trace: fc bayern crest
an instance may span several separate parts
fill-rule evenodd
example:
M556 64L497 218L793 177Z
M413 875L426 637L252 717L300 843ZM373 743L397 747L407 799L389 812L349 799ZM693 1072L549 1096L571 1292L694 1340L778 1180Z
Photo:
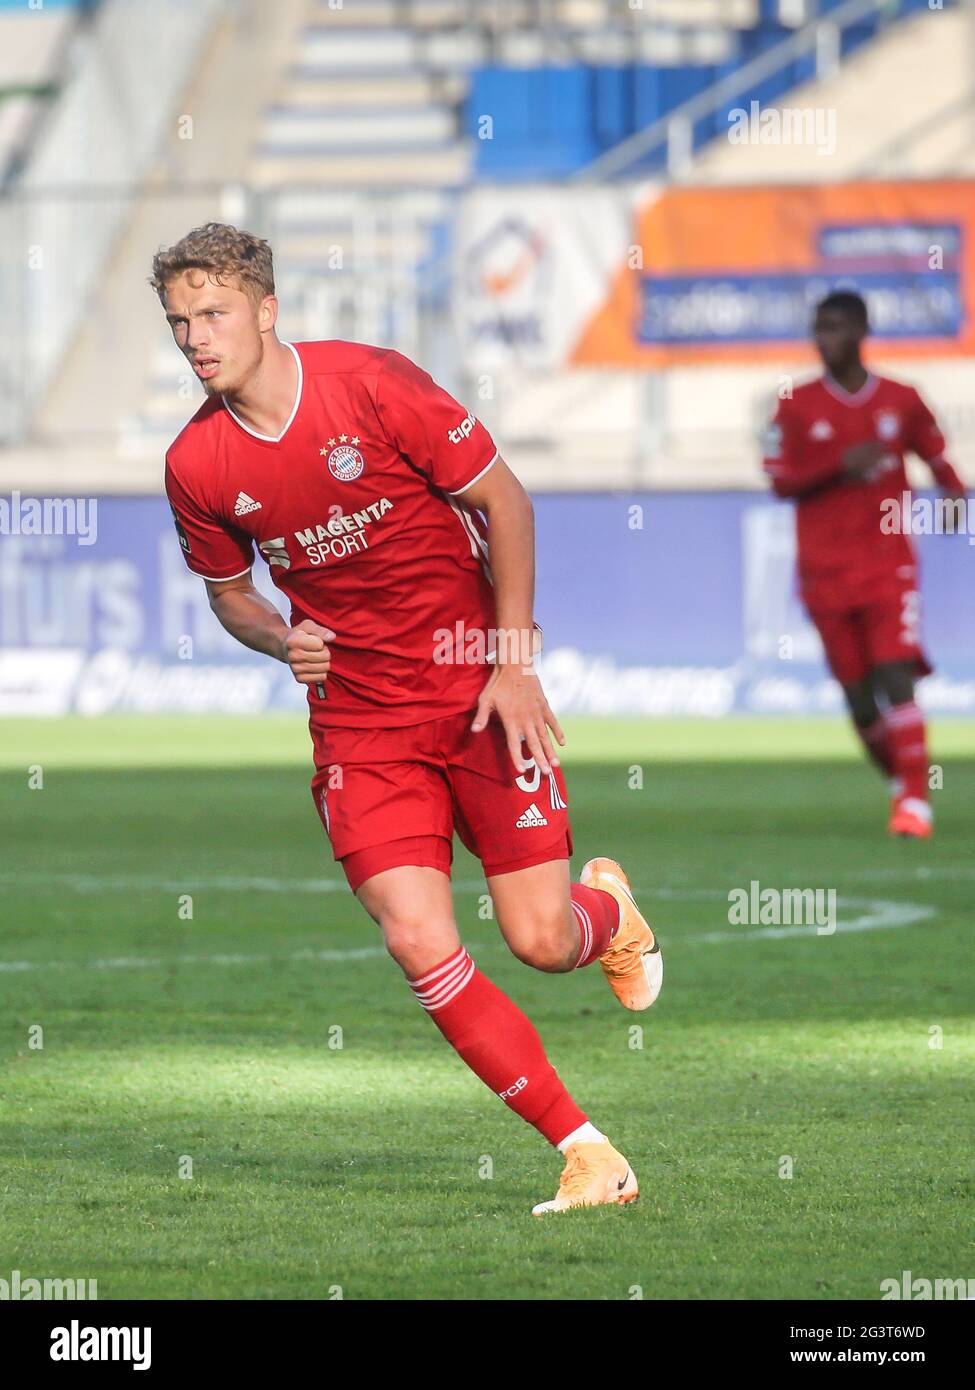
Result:
M899 429L899 417L895 411L884 410L875 414L877 431L881 439L890 441L897 436Z
M329 452L327 458L327 466L334 477L343 482L355 481L364 471L364 461L361 451L349 444L340 444Z

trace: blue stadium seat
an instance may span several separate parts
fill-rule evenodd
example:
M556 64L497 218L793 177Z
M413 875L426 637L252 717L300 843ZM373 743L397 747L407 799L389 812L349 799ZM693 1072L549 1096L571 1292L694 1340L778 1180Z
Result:
M556 178L571 173L637 131L646 128L725 77L774 49L795 31L781 23L779 0L761 0L757 22L749 29L735 30L735 58L716 66L711 63L635 63L619 66L572 63L559 66L511 67L495 64L474 69L466 108L466 128L477 137L481 118L490 113L494 122L492 139L475 139L475 177L498 179ZM695 124L694 141L696 147L726 130L729 110L757 101L764 106L782 101L790 90L815 77L815 53L807 52ZM844 57L875 37L881 22L876 15L843 30L842 50ZM889 18L927 7L927 0L894 0ZM825 17L846 0L819 0L818 16ZM644 169L634 165L633 173L659 166L663 157L659 148Z

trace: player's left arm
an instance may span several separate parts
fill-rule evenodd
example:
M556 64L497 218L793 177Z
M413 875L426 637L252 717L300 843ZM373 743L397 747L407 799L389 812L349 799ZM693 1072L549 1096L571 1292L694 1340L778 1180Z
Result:
M949 496L964 497L966 493L965 483L945 456L946 448L945 438L933 414L918 392L913 391L914 400L909 425L908 447L927 464L940 488Z
M565 744L564 734L548 703L533 664L536 630L533 624L534 580L534 516L531 498L500 456L485 474L463 492L463 502L485 514L498 627L495 668L481 694L472 728L475 733L485 729L493 711L503 723L512 760L519 772L526 770L521 748L523 741L541 771L547 775L558 762L549 734L560 746Z

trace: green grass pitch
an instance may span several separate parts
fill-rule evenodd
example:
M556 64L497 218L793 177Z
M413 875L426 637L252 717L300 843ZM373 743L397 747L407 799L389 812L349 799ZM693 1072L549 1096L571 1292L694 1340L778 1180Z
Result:
M595 852L621 858L662 938L667 976L660 1002L644 1016L624 1014L596 969L548 977L518 964L480 913L477 865L458 847L455 868L457 919L474 958L531 1015L570 1090L630 1158L643 1189L636 1206L532 1219L531 1203L555 1194L559 1157L468 1073L415 1003L333 863L309 798L307 736L300 718L0 722L3 932L0 959L0 1276L95 1278L103 1298L552 1298L878 1298L885 1277L973 1277L972 896L975 885L975 725L941 720L933 728L938 836L926 845L889 841L883 785L859 757L843 722L569 721L566 763L578 866ZM770 937L728 922L728 892L756 880L764 887L835 888L841 929Z

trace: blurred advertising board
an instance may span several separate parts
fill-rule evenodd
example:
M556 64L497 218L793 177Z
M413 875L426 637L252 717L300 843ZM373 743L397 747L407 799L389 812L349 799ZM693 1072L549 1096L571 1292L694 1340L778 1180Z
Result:
M970 356L975 350L975 183L958 180L757 187L503 187L474 189L462 199L457 238L455 315L465 366L474 373L506 366L656 368L708 363L794 362L808 358L807 341L812 305L832 288L855 287L867 298L876 342L887 357Z
M545 631L543 675L553 707L564 713L642 715L804 714L839 710L841 694L823 666L819 643L795 596L792 509L753 492L643 493L628 494L541 494L535 499L538 535L538 618ZM304 709L304 694L283 665L249 652L223 632L210 610L203 583L185 569L165 499L106 497L97 500L96 524L85 539L71 534L3 534L0 538L0 714L261 712ZM937 672L922 685L922 699L931 711L975 715L975 587L971 582L975 535L917 536L922 570L926 642ZM280 602L259 559L253 571L262 589Z

